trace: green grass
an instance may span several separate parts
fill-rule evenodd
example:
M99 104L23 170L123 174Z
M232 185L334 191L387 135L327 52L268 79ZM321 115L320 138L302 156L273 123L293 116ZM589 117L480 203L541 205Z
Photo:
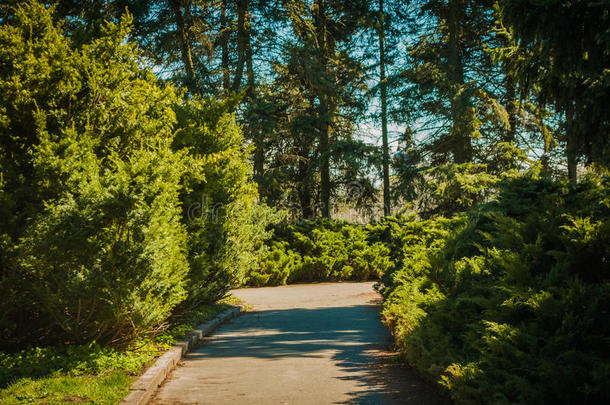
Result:
M201 307L191 312L185 318L173 320L173 325L161 335L151 339L134 342L128 349L120 351L107 347L101 347L94 343L86 345L61 347L30 348L17 353L6 354L0 352L0 404L72 404L76 403L89 404L117 404L127 395L129 387L147 366L196 326L210 319L230 306L240 302L234 297L228 297L215 304Z
M22 378L0 392L0 403L4 405L21 404L72 404L76 403L89 404L117 404L127 395L129 386L137 378L121 371L117 371L107 375L99 376L73 376L59 375L37 379Z

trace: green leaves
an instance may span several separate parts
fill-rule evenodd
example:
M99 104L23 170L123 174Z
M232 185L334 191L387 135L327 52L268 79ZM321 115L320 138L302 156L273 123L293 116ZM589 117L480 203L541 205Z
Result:
M530 173L496 182L498 193L492 201L467 210L450 219L438 217L424 221L403 217L404 226L391 231L404 243L402 264L384 275L382 289L385 298L383 320L392 330L398 345L410 364L445 388L456 403L540 403L607 402L610 396L600 376L607 376L610 354L607 349L608 326L604 319L609 307L608 236L609 212L600 197L608 193L607 178L589 174L587 181L576 186L540 179Z
M566 116L566 141L569 154L585 156L590 160L608 165L608 122L607 118L609 85L607 68L610 60L609 36L607 31L609 2L605 0L593 2L581 0L566 2L554 0L545 1L509 0L500 2L499 9L503 24L509 27L519 45L504 50L500 53L510 69L510 73L517 77L526 92L536 86L543 103L554 104L555 108ZM564 27L575 27L565 31Z
M158 332L177 306L188 297L211 301L224 294L229 285L239 284L267 233L263 230L270 215L257 207L255 190L249 182L249 167L241 133L228 109L235 107L236 99L220 103L195 99L183 101L172 86L162 86L152 72L146 70L135 45L126 41L132 19L128 14L116 24L107 24L96 39L75 50L66 35L53 24L51 11L33 0L17 9L14 20L0 28L0 110L2 114L0 157L2 216L0 220L0 291L7 298L1 302L0 328L4 337L1 347L18 347L26 343L87 343L95 340L102 344L125 345L136 338ZM209 194L212 204L223 204L222 213L207 222L190 222L186 210L196 198Z
M223 296L230 287L242 284L247 273L258 269L259 255L264 253L263 243L270 235L266 228L269 222L277 221L274 209L256 203L257 191L251 180L251 165L248 159L248 149L244 149L244 138L232 112L239 100L240 94L222 101L217 101L211 98L192 97L176 107L178 122L172 148L185 155L185 171L181 180L184 187L181 196L183 210L182 221L188 231L188 259L190 267L188 293L188 299L179 310L203 302L212 302Z
M390 249L382 243L374 240L370 232L370 228L337 221L320 219L316 221L305 221L301 223L284 227L279 226L268 250L262 257L260 267L248 273L248 283L254 285L277 285L295 282L312 281L366 280L378 278L393 265L390 255Z
M486 164L465 163L460 165L452 164L433 167L422 174L429 180L422 184L420 192L421 197L420 210L424 216L439 215L449 216L454 213L459 212L486 201L493 195L494 187L499 181L499 177L488 173Z

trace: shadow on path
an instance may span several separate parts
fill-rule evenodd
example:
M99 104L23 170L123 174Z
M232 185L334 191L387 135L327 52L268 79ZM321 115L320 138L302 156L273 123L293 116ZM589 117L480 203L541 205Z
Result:
M340 371L337 379L349 381L355 389L348 393L349 400L335 403L366 403L375 404L396 403L419 404L439 404L444 402L432 388L426 384L409 368L394 361L394 355L386 349L391 345L391 336L380 321L379 307L372 301L370 304L340 307L302 308L260 311L246 314L230 324L224 326L209 340L209 344L188 355L186 359L234 357L273 360L308 357L331 358L330 366L335 365Z

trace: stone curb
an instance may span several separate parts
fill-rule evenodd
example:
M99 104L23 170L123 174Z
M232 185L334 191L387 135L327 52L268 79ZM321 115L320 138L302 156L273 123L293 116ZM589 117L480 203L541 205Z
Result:
M120 405L145 405L149 400L158 387L165 379L182 357L185 354L199 344L202 339L207 336L222 323L240 314L242 310L242 306L237 306L228 309L222 312L212 319L198 326L190 332L189 337L175 344L172 348L157 359L155 363L130 386L130 393L121 401Z

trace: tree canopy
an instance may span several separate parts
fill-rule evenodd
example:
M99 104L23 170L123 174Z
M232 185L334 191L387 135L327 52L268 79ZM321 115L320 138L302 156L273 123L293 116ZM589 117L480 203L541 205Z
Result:
M28 350L86 347L125 350L164 331L221 299L234 287L312 281L375 280L384 298L383 318L407 361L459 403L609 403L608 307L609 285L610 43L609 0L355 0L10 0L0 5L0 351L0 386L33 368ZM13 376L4 363L20 369Z

